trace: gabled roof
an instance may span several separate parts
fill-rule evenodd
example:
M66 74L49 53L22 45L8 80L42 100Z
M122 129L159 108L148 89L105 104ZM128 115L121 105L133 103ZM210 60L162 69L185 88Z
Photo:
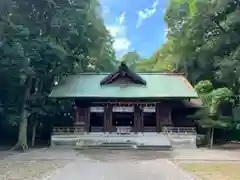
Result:
M132 81L133 82L136 84L146 85L146 81L140 76L136 73L130 70L128 66L123 62L122 62L117 71L110 74L105 77L101 80L100 85L102 85L111 84L115 79L116 81L117 77L129 77Z
M95 73L91 74L87 73L83 73L81 74L69 75L62 80L57 87L53 87L50 97L55 98L83 98L87 97L96 98L151 98L197 98L198 94L188 81L187 81L183 75L176 74L156 73L138 73L135 75L129 74L129 76L141 82L143 79L146 83L146 85L142 85L141 83L133 83L126 86L122 86L118 84L101 85L101 81L103 84L108 83L108 79L112 79L112 74L107 73L103 73L99 74Z

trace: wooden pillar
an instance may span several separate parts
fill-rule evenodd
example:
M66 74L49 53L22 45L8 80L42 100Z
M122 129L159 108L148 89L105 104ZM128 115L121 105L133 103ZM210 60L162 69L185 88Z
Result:
M73 124L78 125L79 124L81 119L80 120L81 115L80 117L81 113L80 110L82 110L78 107L76 107L76 112L75 119L75 123Z
M108 132L112 133L111 132L113 131L112 124L112 111L113 113L112 105L109 104L108 107Z
M168 109L168 122L170 126L173 126L172 117L172 107L169 106Z
M161 108L159 103L157 103L156 106L156 132L161 132L161 127L162 129L161 125L161 121L160 108Z
M139 108L139 130L140 132L144 132L144 126L143 115L144 111L143 113L143 108Z
M163 106L165 107L162 107L160 112L161 114L162 122L162 126L171 126L172 124L170 117L171 119L171 109L167 106Z
M105 104L104 109L104 132L107 132L108 126L108 108Z
M136 106L136 110L137 124L137 133L139 133L141 128L140 125L141 127L140 116L140 110L139 106Z
M112 132L112 105L106 105L104 108L104 132Z
M134 125L133 130L136 134L138 131L138 125L139 127L138 122L138 112L137 105L134 105Z
M143 121L142 114L141 110L142 111L138 105L135 105L134 108L134 131L135 133L142 132L143 130Z
M76 107L76 114L74 126L81 129L78 129L78 131L80 130L82 132L86 132L85 123L85 119L84 110L80 107Z
M82 108L84 120L84 126L85 132L87 132L88 133L90 129L90 108L89 107L86 107Z
M163 126L172 126L171 113L171 108L167 103L165 104L157 104L156 110L156 114L157 128L157 132L160 132L161 131Z

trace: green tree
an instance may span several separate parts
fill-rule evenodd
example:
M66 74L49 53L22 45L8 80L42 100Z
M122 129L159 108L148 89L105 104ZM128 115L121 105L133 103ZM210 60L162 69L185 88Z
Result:
M177 54L179 58L178 71L181 71L185 73L190 81L194 83L204 79L210 79L214 84L221 83L224 87L226 84L226 78L229 79L228 77L223 77L223 75L227 75L224 69L228 67L234 68L235 65L233 61L238 48L239 41L238 28L239 30L238 22L239 24L238 18L239 8L238 2L229 0L225 1L201 1L199 0L195 2L196 10L194 17L188 15L190 12L187 0L185 3L177 4L173 2L166 11L165 18L169 28L169 38L172 38L174 42L173 50L173 54ZM237 85L236 82L228 81L230 83ZM236 72L234 76L238 75ZM234 87L228 87L231 89ZM232 79L237 79L237 77Z
M142 59L144 60L140 61L136 64L135 71L138 72L152 72L152 70L154 67L156 63L157 59L155 58L148 58L146 59Z
M233 95L232 91L227 88L223 88L213 89L213 86L211 82L207 80L204 80L195 85L195 88L199 95L203 103L203 108L195 113L192 117L196 120L201 127L204 128L208 129L208 132L207 137L209 146L211 149L213 144L214 130L216 128L230 128L232 125L232 117L228 116L223 116L220 110L220 106L225 103L232 104L233 102Z
M117 66L120 65L121 62L125 62L129 67L131 69L135 70L138 63L141 62L142 59L140 55L135 51L130 51L132 52L128 52L121 57L121 58L116 61Z
M91 70L91 65L94 66L94 70L104 70L101 66L112 68L112 62L115 55L111 45L111 40L102 20L97 11L100 6L98 2L94 0L84 1L77 0L73 1L62 0L58 1L51 1L45 0L40 2L28 0L18 0L5 4L6 9L0 12L1 21L0 24L0 50L1 54L0 65L0 72L1 76L0 81L1 87L2 85L0 100L3 105L5 115L5 121L8 121L11 116L11 122L19 126L19 134L18 141L15 148L27 149L27 128L28 120L32 118L38 119L37 116L45 114L54 108L53 103L47 98L51 89L62 77L68 73L82 72Z
M175 72L177 69L178 60L177 55L176 55L172 53L173 41L172 41L169 39L165 44L164 43L160 49L159 49L149 58L138 62L135 67L136 71L143 72Z

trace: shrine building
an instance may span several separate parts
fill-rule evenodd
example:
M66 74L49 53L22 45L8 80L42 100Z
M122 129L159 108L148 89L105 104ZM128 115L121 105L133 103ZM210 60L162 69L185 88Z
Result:
M163 127L191 127L195 126L194 122L188 116L192 114L201 106L198 102L198 94L189 82L182 74L172 73L138 73L131 71L125 63L121 63L119 67L115 72L109 73L82 73L67 76L51 91L50 98L63 99L70 98L75 100L76 110L76 114L74 127L79 127L84 133L92 133L97 132L123 134L136 133L144 133L151 132L160 133Z

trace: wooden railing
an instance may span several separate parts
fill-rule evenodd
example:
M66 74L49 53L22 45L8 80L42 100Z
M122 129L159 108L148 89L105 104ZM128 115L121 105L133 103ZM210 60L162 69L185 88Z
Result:
M196 133L196 128L192 127L163 127L163 132L167 133L170 134L168 133L175 134L190 134L195 135Z
M84 127L54 127L53 130L52 134L54 135L58 135L73 134L83 134L84 132Z

